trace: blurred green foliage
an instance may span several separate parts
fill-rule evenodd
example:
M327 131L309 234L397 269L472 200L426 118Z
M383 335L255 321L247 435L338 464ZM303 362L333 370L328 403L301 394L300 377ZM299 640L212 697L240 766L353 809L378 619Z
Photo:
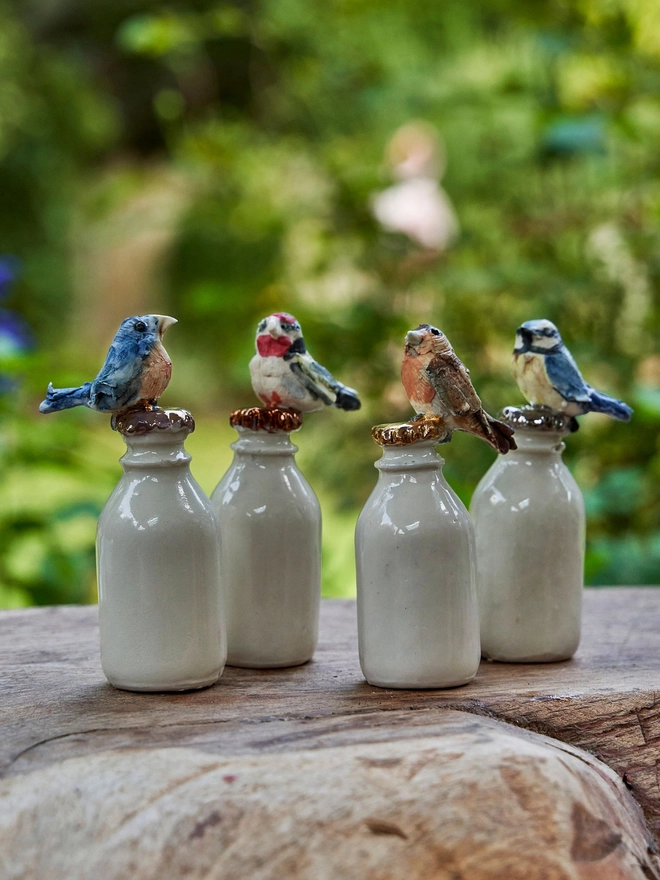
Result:
M94 539L96 520L117 475L100 454L97 458L85 442L85 427L79 433L73 424L53 420L37 426L27 407L33 402L19 390L0 399L0 583L0 607L20 607L32 604L51 604L93 601L95 596L94 567ZM37 358L32 365L26 358L21 364L3 364L5 375L19 369L25 379L25 372L40 365Z
M566 458L585 494L589 518L586 580L593 583L660 583L660 355L658 351L660 250L660 15L653 0L442 0L247 0L240 2L125 0L0 0L0 249L20 256L26 269L10 304L32 324L40 351L25 363L22 391L3 404L4 457L0 464L0 603L80 601L93 596L92 521L116 474L116 464L88 412L37 419L31 415L47 380L76 385L97 371L104 353L98 331L75 317L106 314L99 290L79 266L91 234L132 199L154 200L154 187L176 185L184 195L171 227L158 305L180 318L171 343L179 401L220 414L253 400L246 367L258 318L284 308L299 317L313 355L364 396L360 414L322 413L305 421L302 457L306 472L323 497L326 528L325 589L336 594L351 588L351 524L375 481L370 425L411 415L397 381L403 333L425 320L445 329L490 412L521 399L509 373L515 326L537 316L555 321L590 382L636 407L631 426L589 415L567 445ZM383 232L370 214L372 195L392 183L383 152L394 130L411 119L423 119L441 133L448 165L442 183L459 217L460 237L441 255L430 255L402 235ZM493 456L476 438L459 434L445 451L448 477L465 502ZM56 484L32 507L20 498Z

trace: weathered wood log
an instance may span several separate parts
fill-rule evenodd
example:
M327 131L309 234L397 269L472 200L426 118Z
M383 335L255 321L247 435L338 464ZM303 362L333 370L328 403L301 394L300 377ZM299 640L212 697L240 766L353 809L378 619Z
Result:
M178 877L179 848L207 853L191 863L191 877L331 877L595 878L656 876L642 826L619 778L636 794L652 830L660 830L660 795L655 767L660 758L659 707L660 589L587 590L583 644L573 662L544 665L483 664L474 683L452 691L388 691L370 687L362 678L357 659L354 602L324 602L321 641L314 663L293 669L270 671L228 669L218 685L206 691L170 695L132 694L111 689L99 669L96 608L33 609L0 614L0 766L4 775L0 811L0 877L49 877ZM616 772L562 746L447 709L457 709L507 720L592 751ZM534 801L553 814L554 855L538 862L546 873L529 868L547 846ZM117 858L128 837L139 874L123 861L124 875L100 869L101 852ZM521 785L505 782L514 756L526 755ZM431 749L430 769L415 774L411 769ZM431 869L427 860L434 849L443 852ZM505 870L507 853L516 851L519 859ZM84 847L87 862L76 865L74 855ZM405 845L407 855L396 862L397 845ZM576 857L584 850L598 855L591 861ZM22 850L24 875L14 873ZM237 788L221 777L243 779ZM246 863L252 840L255 863ZM520 857L533 858L524 871ZM370 758L386 761L370 768ZM213 802L210 791L225 793ZM192 786L191 798L178 797ZM28 843L37 832L41 844Z
M426 878L489 880L643 880L658 876L649 853L650 840L640 812L614 773L582 752L494 721L448 710L436 722L436 736L383 742L224 758L191 748L111 750L66 760L0 782L0 848L3 880L50 880L208 878L264 880L412 880Z

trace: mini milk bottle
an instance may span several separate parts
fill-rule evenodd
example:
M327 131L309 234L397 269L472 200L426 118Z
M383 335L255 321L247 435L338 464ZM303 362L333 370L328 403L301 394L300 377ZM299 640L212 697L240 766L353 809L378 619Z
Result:
M116 426L126 441L127 451L121 460L124 473L105 506L99 520L97 542L101 660L105 675L115 687L137 691L179 691L210 686L220 677L226 660L226 644L221 593L219 527L211 502L189 472L190 457L184 449L184 440L194 428L194 420L186 410L161 410L129 412L117 418Z
M473 526L466 508L447 483L442 472L443 461L435 451L440 438L434 435L402 446L396 430L375 428L371 433L382 448L382 458L375 465L379 472L378 482L359 517L356 530L357 599L360 664L367 681L372 685L394 688L444 688L467 684L476 674L480 659L479 632ZM407 426L406 430L414 432L418 428Z
M498 458L477 486L471 504L476 536L482 650L483 656L495 660L513 662L549 662L569 659L577 649L580 637L585 533L585 511L580 489L562 460L563 438L569 433L568 418L547 408L507 407L501 419L514 428L518 449Z
M223 545L223 581L226 590L227 614L228 664L239 667L272 668L300 665L311 659L317 644L321 581L321 510L316 496L296 464L295 454L299 449L291 442L289 433L301 426L300 414L290 410L252 408L235 412L230 420L239 437L232 445L235 459L211 496L219 518Z

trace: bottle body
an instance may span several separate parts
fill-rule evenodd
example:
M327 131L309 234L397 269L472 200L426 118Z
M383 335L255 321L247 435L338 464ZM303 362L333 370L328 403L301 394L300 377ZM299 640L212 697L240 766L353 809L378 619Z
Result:
M369 684L395 688L443 688L467 684L477 672L480 656L473 527L468 512L442 476L442 461L435 452L435 440L415 443L402 449L384 447L383 458L376 464L380 471L378 483L358 518L356 533L358 631L361 668Z
M549 662L569 659L577 649L580 640L585 530L584 504L580 490L561 457L563 446L560 433L517 428L518 449L497 460L478 485L472 500L471 510L475 524L482 648L483 655L491 659L512 662Z
M299 665L311 659L317 644L321 581L321 513L317 498L297 466L294 457L296 449L286 432L256 431L236 426L240 438L232 445L236 456L211 498L219 520L223 545L222 566L226 597L228 660L229 665L252 668L275 668Z
M118 688L140 691L180 691L208 686L218 679L226 661L226 650L220 577L219 525L209 500L191 476L188 464L190 458L183 449L183 440L165 432L127 439L128 451L121 461L125 472L101 513L97 535L97 560L102 667L109 681Z

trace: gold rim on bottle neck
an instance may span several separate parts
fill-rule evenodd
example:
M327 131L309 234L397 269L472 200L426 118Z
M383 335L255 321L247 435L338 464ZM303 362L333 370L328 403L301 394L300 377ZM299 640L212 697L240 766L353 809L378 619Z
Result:
M451 431L440 416L424 416L404 423L373 426L371 430L371 435L375 442L382 447L389 446L403 447L424 440L434 440L438 443L448 442L451 438Z
M529 404L521 407L507 406L501 412L498 417L507 425L515 430L527 430L541 432L556 433L562 436L577 431L579 426L575 418L546 406Z
M183 409L162 409L154 405L153 407L137 407L115 414L112 419L112 427L126 437L131 437L149 434L154 431L167 431L191 433L195 430L195 423L191 413Z
M254 431L265 431L269 433L297 431L302 425L302 414L297 410L291 408L261 407L252 407L238 410L231 413L229 421L231 426L235 428L240 427Z

